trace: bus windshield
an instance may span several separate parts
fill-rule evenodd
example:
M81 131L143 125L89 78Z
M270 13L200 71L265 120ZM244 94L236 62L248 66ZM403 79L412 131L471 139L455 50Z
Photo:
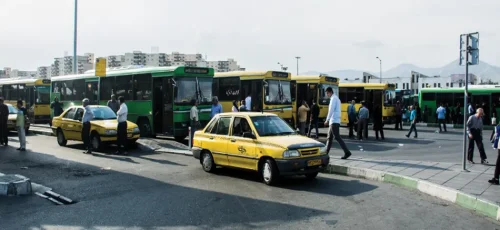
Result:
M177 87L177 92L175 96L175 103L180 104L186 104L190 103L193 99L198 101L201 104L207 104L211 103L212 93L212 82L213 82L211 78L201 77L191 77L187 78L183 78L175 79Z
M275 80L268 80L267 82L268 86L266 87L265 88L265 103L268 104L290 104L291 102L291 98L290 83L289 81Z
M50 87L48 86L39 86L37 87L36 88L36 104L49 104L50 102Z
M324 105L328 105L330 101L330 99L326 94L326 90L329 86L330 87L333 89L333 94L339 96L338 91L338 85L328 84L321 84L319 88L319 104Z
M384 95L384 105L388 106L393 105L395 105L397 101L396 95L396 91L394 90L385 90Z

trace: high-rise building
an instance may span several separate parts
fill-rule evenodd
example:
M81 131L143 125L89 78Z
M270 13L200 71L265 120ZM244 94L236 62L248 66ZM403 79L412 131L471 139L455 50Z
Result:
M241 68L234 59L229 59L226 61L208 61L207 63L208 65L207 66L211 68L214 68L215 72L224 72L235 71L244 70L244 68Z
M56 76L69 75L73 74L73 56L64 56L66 57L55 58L54 62L51 66L51 76ZM85 71L90 70L94 68L94 58L95 58L93 53L86 53L82 56L77 56L77 73L80 74L84 73Z
M136 65L140 65L145 66L146 64L146 53L142 53L141 51L134 51L131 53L125 53L125 59L122 65L123 66Z
M50 78L52 75L51 66L41 66L37 68L37 75L36 73L37 78L50 79Z

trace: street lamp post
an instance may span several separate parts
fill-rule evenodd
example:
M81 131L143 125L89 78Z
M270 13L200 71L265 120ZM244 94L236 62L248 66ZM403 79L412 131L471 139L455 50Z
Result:
M294 57L297 59L297 77L299 74L299 59L302 57L299 56Z
M379 57L375 57L379 60L380 64L380 71L379 69L380 73L380 78L379 76L380 80L380 83L382 83L382 61Z
M77 74L77 14L78 0L75 0L74 3L74 34L73 53L73 73L76 74Z

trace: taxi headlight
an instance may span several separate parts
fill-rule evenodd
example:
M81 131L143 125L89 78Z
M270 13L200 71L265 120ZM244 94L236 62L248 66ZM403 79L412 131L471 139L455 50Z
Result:
M300 156L300 153L296 150L287 150L283 152L283 158L298 157Z
M134 127L136 128L133 128L132 133L135 134L136 134L140 133L140 129L138 127Z
M115 130L105 130L105 134L108 135L116 135L117 133L117 131Z
M327 154L327 148L328 147L324 146L320 148L320 154Z

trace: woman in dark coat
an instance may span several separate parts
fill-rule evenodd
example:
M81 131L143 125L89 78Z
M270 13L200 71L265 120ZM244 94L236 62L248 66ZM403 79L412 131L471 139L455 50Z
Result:
M374 107L373 116L373 129L375 132L377 141L379 138L379 134L380 132L381 139L384 140L385 140L383 130L383 125L382 110L379 104Z

